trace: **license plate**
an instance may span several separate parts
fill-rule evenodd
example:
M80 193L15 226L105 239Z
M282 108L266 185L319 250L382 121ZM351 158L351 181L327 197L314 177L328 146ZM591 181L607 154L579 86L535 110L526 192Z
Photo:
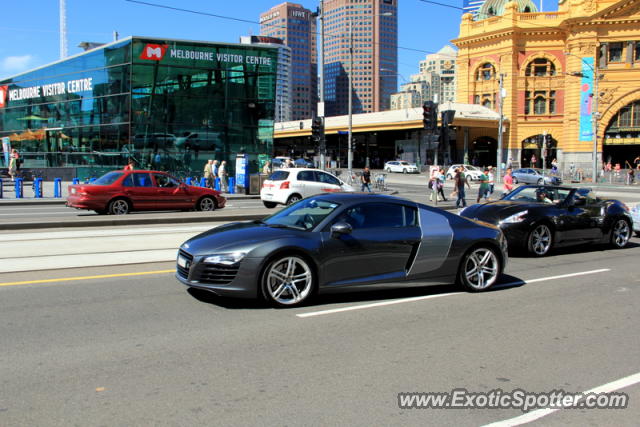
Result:
M262 195L262 198L265 199L269 200L273 198L273 194L270 194L266 193Z
M185 258L181 256L178 256L177 261L177 263L180 267L187 268L189 267L189 261Z

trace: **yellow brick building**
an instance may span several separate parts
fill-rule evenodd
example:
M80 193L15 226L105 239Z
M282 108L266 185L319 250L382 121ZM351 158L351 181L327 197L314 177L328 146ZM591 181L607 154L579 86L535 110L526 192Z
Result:
M503 159L529 166L533 154L536 158L536 166L541 167L543 153L538 143L543 135L550 135L551 144L546 157L546 167L556 157L562 169L568 170L572 164L590 174L594 143L592 118L596 116L598 168L602 166L602 159L625 166L640 155L640 0L561 0L558 11L538 13L535 5L528 0L487 0L475 19L469 14L463 15L458 38L452 41L459 49L457 60L457 102L481 104L496 111L500 109L500 77L504 88L503 111L505 122ZM468 158L481 157L479 164L495 164L497 133L487 134L471 129ZM474 145L483 147L474 154ZM592 95L597 88L598 98Z

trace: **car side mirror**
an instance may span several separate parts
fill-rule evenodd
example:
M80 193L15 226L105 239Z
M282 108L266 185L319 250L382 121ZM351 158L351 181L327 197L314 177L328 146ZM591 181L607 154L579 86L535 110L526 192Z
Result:
M353 230L351 225L345 222L338 222L331 226L331 237L336 239L343 235L351 234Z

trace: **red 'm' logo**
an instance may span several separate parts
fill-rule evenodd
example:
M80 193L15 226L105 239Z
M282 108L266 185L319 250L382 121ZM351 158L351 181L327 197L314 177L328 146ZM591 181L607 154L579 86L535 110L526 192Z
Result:
M168 45L150 44L146 44L140 56L140 59L151 60L155 60L159 61L163 59Z
M6 107L6 102L8 95L8 85L4 85L6 86L0 86L0 108L2 108Z

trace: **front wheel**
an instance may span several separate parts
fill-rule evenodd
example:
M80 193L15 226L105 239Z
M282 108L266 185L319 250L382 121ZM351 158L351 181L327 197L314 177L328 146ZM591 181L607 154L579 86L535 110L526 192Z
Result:
M485 246L480 246L473 249L464 256L461 264L458 276L458 281L467 291L477 292L489 289L497 280L501 271L500 260L493 249Z
M204 198L200 199L197 205L197 210L202 211L213 211L216 209L216 205L214 200L210 197L202 197Z
M108 213L115 215L124 215L129 213L131 209L130 203L124 199L115 199L110 202L108 208Z
M387 173L391 173L391 169L389 168L387 168L386 171Z
M552 233L549 227L544 224L540 224L531 231L527 240L527 248L529 253L538 257L546 255L551 249L553 241Z
M276 207L277 203L273 202L263 201L263 204L266 208L271 209Z
M618 219L614 224L612 231L611 240L611 244L614 248L619 249L624 248L627 244L630 238L631 234L631 228L628 222L623 219Z
M407 174L407 169L405 169L407 168L403 169L403 174Z
M262 292L266 300L271 304L280 307L291 307L299 305L306 301L312 293L314 286L314 277L311 268L305 259L291 254L290 256L281 256L269 263L262 276L261 284Z
M540 178L537 182L537 185L543 185L544 183L544 179Z

